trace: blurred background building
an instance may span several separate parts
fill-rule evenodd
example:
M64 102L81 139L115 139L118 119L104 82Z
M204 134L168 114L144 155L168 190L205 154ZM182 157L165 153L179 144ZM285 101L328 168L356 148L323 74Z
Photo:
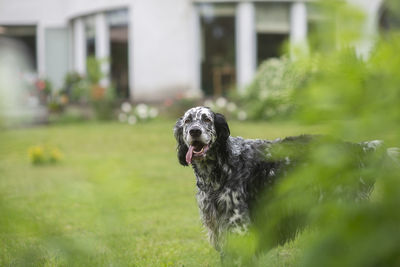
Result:
M102 60L102 71L107 74L101 83L114 85L120 97L138 101L158 101L175 94L200 95L220 95L232 88L241 88L251 81L259 64L266 59L280 56L282 52L282 45L287 42L291 45L306 45L308 34L324 19L303 0L248 1L200 0L69 0L0 0L0 38L7 38L17 40L26 46L34 74L50 80L56 89L61 87L65 76L68 72L75 71L83 75L86 73L86 58L92 55ZM365 40L361 40L358 49L360 53L367 53L371 42L367 36L377 32L380 26L385 27L385 13L382 6L382 0L348 0L360 6L367 14L365 29Z

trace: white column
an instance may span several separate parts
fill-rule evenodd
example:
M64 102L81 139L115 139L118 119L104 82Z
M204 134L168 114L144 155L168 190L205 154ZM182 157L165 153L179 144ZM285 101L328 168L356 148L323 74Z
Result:
M68 24L68 72L70 72L74 71L74 62L73 58L74 52L74 36L73 21L70 21Z
M38 76L42 78L45 78L45 65L46 60L45 56L45 29L43 23L42 24L41 22L37 24L36 34L37 38L36 40L37 48L37 68Z
M255 20L255 13L254 4L251 2L240 2L237 7L236 20L236 55L237 83L239 90L243 90L252 80L254 76L256 69L256 43Z
M103 86L109 86L110 52L110 44L109 29L105 13L98 13L95 17L95 46L96 58L101 61L101 68L103 75L104 73L104 78L99 82Z
M193 52L187 57L193 60L193 81L192 88L193 94L201 96L202 95L201 84L201 72L202 48L201 25L200 19L200 15L196 5L192 5L192 19L191 23L192 28Z
M74 61L74 70L80 74L83 75L87 74L86 73L86 58L87 56L86 49L85 30L84 23L82 19L83 18L78 18L73 21L73 29L74 49L74 53L73 57Z
M350 3L356 5L363 11L365 16L363 22L362 34L360 39L355 42L355 46L357 54L362 57L367 58L369 55L372 48L374 47L376 36L379 32L379 12L381 7L383 3L383 0L371 0L367 1L363 0L350 0Z
M134 6L132 3L128 11L128 60L129 80L129 91L130 99L134 101L134 86L135 82L134 75L135 71L134 64L134 32L135 34L134 27L134 14L133 10Z
M291 6L290 13L290 36L291 54L292 58L298 49L301 51L306 51L307 47L307 10L305 2L293 2Z

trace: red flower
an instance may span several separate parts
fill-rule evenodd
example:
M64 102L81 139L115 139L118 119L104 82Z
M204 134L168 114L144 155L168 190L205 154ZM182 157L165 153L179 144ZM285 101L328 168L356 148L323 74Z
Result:
M45 89L46 88L46 84L45 81L41 80L37 80L39 81L36 81L35 85L37 88L38 89L41 91Z

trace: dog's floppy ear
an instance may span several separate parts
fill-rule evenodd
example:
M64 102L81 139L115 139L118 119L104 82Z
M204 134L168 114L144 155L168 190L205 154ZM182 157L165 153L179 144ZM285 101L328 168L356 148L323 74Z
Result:
M186 154L188 150L188 148L184 142L183 139L183 133L182 118L180 118L176 123L174 129L174 135L177 142L177 153L179 161L181 165L188 166L187 162L186 161Z
M220 141L226 141L230 135L230 130L224 115L220 114L221 113L216 113L214 117L214 123L216 130L217 136L217 140Z

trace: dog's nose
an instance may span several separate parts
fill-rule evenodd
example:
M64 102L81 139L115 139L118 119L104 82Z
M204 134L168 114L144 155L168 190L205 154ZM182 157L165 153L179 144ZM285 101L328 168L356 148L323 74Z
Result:
M200 136L202 132L201 129L197 128L194 128L190 130L189 133L192 137L198 137Z

